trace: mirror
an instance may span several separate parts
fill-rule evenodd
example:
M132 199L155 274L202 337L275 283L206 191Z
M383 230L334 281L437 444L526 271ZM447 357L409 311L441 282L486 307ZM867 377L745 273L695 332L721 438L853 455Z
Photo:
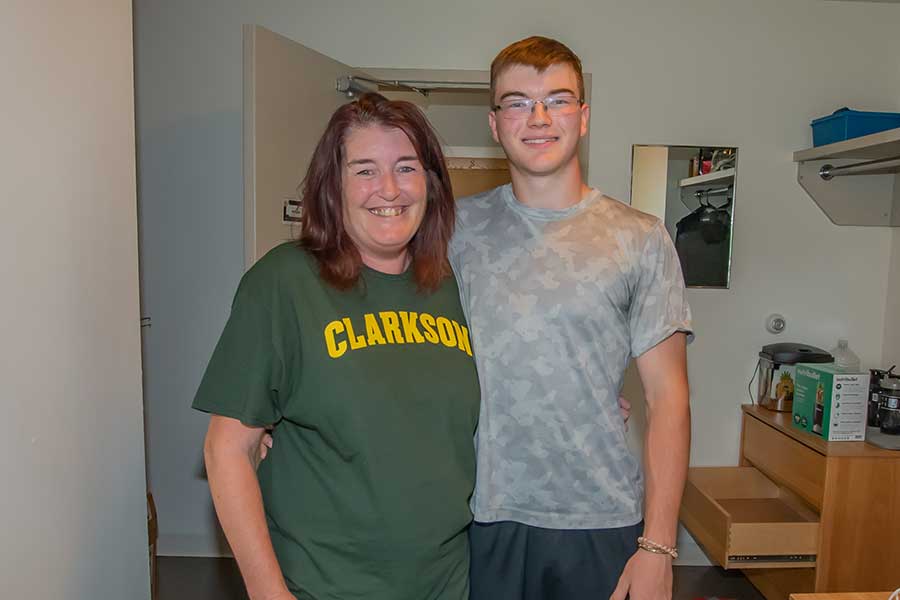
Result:
M737 159L737 147L633 145L632 157L631 207L655 215L664 222L678 253L687 287L702 288L728 288L730 284L730 273Z

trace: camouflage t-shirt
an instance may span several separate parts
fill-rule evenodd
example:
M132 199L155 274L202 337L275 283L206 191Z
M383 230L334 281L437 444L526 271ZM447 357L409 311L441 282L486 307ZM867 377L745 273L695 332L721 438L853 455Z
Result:
M451 245L451 258L470 328L482 392L478 431L476 487L472 506L477 522L510 520L541 527L559 529L609 528L633 525L642 519L643 482L641 464L628 448L617 400L630 356L639 356L677 331L690 332L690 314L677 254L662 221L592 190L579 204L563 210L534 209L519 203L508 185L459 201L457 230Z

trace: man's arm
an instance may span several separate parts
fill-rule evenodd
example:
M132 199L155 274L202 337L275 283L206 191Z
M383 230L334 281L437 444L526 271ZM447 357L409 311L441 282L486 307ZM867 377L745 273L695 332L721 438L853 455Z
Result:
M237 561L251 600L295 600L288 590L274 552L265 519L261 493L255 470L259 460L258 452L265 429L246 426L236 419L212 415L204 446L205 463L216 512Z
M644 453L644 461L646 486L644 524L644 537L663 545L675 547L679 509L687 472L690 447L690 421L689 392L686 364L686 336L682 333L676 333L638 357L636 362L644 390L648 409L648 425ZM611 598L615 600L623 600L628 593L632 600L668 600L672 594L672 558L665 554L654 554L640 549L629 561Z
M681 333L676 333L638 358L636 362L645 393L648 410L648 425L644 455L646 487L644 537L667 546L675 546L679 509L688 467L691 435L688 381L686 363L686 335Z

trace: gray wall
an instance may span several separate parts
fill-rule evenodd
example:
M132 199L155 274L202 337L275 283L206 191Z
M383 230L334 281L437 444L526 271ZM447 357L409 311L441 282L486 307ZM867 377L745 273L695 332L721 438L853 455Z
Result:
M0 282L0 407L0 516L0 595L3 599L140 600L149 598L147 513L141 385L131 3L126 0L86 0L77 4L59 0L15 0L4 3L0 23L0 130L4 135L0 148Z
M206 484L200 477L200 444L207 419L187 408L221 328L242 269L241 128L241 24L258 23L351 65L365 67L485 69L500 46L536 32L561 38L579 53L594 78L589 183L627 201L632 144L733 145L741 149L731 290L690 290L698 336L689 351L694 413L693 464L737 464L740 412L758 348L773 339L762 328L766 314L777 311L788 317L789 338L828 347L839 337L846 337L865 363L880 363L883 349L891 231L833 226L797 184L790 152L811 145L809 120L845 105L864 110L900 110L900 6L808 0L638 0L561 0L551 6L534 0L435 2L192 1L136 0L138 122L144 303L155 324L146 339L145 358L151 483L160 507L161 551L178 554L216 551ZM633 430L636 444L642 432L639 414Z

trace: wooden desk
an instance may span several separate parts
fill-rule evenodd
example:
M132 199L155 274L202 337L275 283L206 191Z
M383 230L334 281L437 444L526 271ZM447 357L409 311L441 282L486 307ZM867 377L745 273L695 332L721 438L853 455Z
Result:
M740 467L691 468L681 511L681 520L714 562L726 568L739 568L768 600L787 600L792 594L846 592L863 589L895 588L900 576L900 502L900 452L874 447L863 442L830 442L792 427L789 414L770 411L752 404L741 407L743 416ZM887 595L871 600L887 600Z

